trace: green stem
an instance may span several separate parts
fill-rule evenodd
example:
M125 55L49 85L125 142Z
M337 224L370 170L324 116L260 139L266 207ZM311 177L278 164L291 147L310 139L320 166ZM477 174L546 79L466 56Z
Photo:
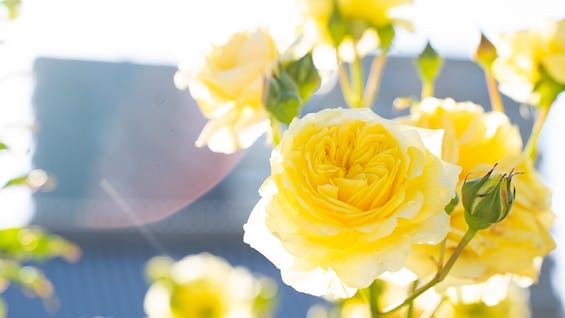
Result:
M447 297L445 296L443 296L440 301L439 301L437 305L432 312L429 317L432 318L436 317L436 316L439 311L439 310L443 304L447 301Z
M345 68L345 65L339 54L339 50L337 49L336 48L335 53L338 70L338 76L340 84L345 101L349 104L350 104L349 99L350 101L351 91L350 83L347 72Z
M354 43L353 48L354 54L354 58L351 64L351 86L353 90L349 100L349 104L353 107L357 107L357 108L366 106L363 102L363 94L364 88L363 84L364 78L362 60Z
M491 71L485 69L485 78L488 92L492 110L498 112L505 113L504 105L503 104L502 99L498 90L496 81L493 76Z
M400 304L387 311L381 313L382 315L386 315L390 314L399 310L403 307L410 303L416 298L445 279L445 278L463 251L464 247L469 243L477 232L478 231L469 228L463 237L446 263L436 274L429 282L419 288Z
M541 105L543 106L538 107L537 115L529 138L526 146L524 149L524 153L528 156L535 161L537 156L537 143L541 132L547 117L550 107L551 106L547 106Z
M441 242L440 247L440 251L437 264L438 266L438 270L442 268L443 266L443 262L444 260L446 247L447 239L445 239Z
M278 145L280 142L282 134L279 122L272 116L270 116L270 123L271 129L272 141L274 146Z
M381 287L377 281L374 281L369 288L369 304L371 316L372 318L376 318L381 317L381 313L379 307L379 301L380 295L382 291Z
M380 82L382 77L383 70L387 60L387 51L383 50L380 55L376 55L372 63L367 82L365 87L365 91L363 97L363 103L366 107L370 107L377 98L380 86Z
M422 100L428 97L433 97L434 93L434 82L432 81L422 81L422 85L421 98Z
M408 303L408 307L407 311L406 318L413 318L414 312L414 302L413 300ZM415 280L412 285L410 291L410 292L414 293L416 291L419 281L417 280Z

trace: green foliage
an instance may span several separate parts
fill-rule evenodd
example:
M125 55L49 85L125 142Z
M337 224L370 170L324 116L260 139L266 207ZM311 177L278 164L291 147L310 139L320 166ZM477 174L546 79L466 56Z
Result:
M20 7L21 5L21 0L0 0L0 7L4 7L8 10L9 18L12 19L16 18L18 16Z
M13 186L24 185L24 186L28 184L28 174L25 174L8 180L2 188L5 188Z
M298 89L300 97L303 101L307 101L319 87L321 83L321 78L314 64L313 59L312 52L309 52L302 57L296 60L285 63L283 66L284 71L292 78Z
M52 285L39 268L29 265L28 262L39 262L60 257L68 261L75 261L80 255L80 249L75 245L56 235L48 234L37 227L25 227L23 228L14 228L0 229L0 293L12 283L22 287L27 293L38 297L46 301L53 300L54 294ZM0 191L8 187L17 186L26 186L33 190L37 189L38 185L33 180L32 173L15 177L9 180L1 187ZM0 318L6 316L6 306L0 297ZM9 150L6 144L0 142L0 150Z
M13 228L0 230L0 258L5 258L23 262L30 261L42 261L56 257L61 257L70 261L76 260L79 254L78 248L74 245L66 241L62 238L56 235L47 234L38 228L30 227L26 228Z
M267 111L278 121L288 125L293 119L299 115L301 108L304 104L318 88L321 82L321 78L313 62L312 53L311 52L296 60L285 61L280 64L267 81L264 102Z

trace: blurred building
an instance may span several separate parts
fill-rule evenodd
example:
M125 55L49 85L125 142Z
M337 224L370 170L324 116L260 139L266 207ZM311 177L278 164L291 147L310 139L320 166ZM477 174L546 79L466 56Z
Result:
M259 197L256 191L269 173L268 159L270 148L262 138L247 152L228 157L209 153L207 149L195 150L193 143L204 122L188 92L176 90L172 81L176 67L170 66L52 59L42 58L35 61L33 73L34 86L32 103L38 126L34 139L33 166L46 170L56 178L56 187L51 192L39 192L34 195L35 214L32 221L79 244L84 256L75 265L55 260L44 265L45 272L55 285L60 307L49 315L39 300L30 300L15 288L10 288L5 295L9 310L9 317L144 317L142 303L147 286L143 272L145 262L152 256L165 254L178 258L188 254L206 251L225 257L231 262L271 276L280 282L280 303L277 317L304 317L310 304L321 303L320 299L299 293L281 283L279 271L262 256L242 242L242 226ZM466 61L448 60L438 80L436 95L488 105L488 98L482 72L476 65ZM412 60L398 57L391 59L386 68L379 97L373 109L384 117L392 117L401 114L392 109L393 99L400 96L419 96L420 84ZM551 290L550 279L553 261L549 258L545 263L541 282L532 289L531 300L535 317L563 317L562 308ZM334 88L327 94L314 97L303 110L309 112L326 107L345 105L338 89ZM519 106L504 98L506 107L514 122L519 124L523 136L527 135L531 123L519 115ZM224 178L207 193L207 188Z

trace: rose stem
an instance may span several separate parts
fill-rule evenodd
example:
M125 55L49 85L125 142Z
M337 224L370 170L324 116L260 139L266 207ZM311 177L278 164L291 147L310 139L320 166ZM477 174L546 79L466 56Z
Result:
M537 156L537 142L542 129L548 114L550 106L545 106L541 105L543 106L538 107L537 115L531 133L524 151L525 154L535 161Z
M496 82L490 70L485 70L485 78L489 95L489 97L491 105L493 111L496 111L501 113L505 113L504 107L499 91L498 91Z
M373 60L368 78L366 85L364 94L363 99L363 105L370 108L377 97L379 90L380 86L380 82L384 68L387 58L387 51L383 50L380 55L375 56Z
M477 232L478 231L469 228L463 237L446 263L436 274L430 281L418 289L413 293L404 301L402 303L387 311L380 313L382 315L387 315L399 310L404 306L412 302L416 298L440 282L443 281L463 251L464 247L470 242Z

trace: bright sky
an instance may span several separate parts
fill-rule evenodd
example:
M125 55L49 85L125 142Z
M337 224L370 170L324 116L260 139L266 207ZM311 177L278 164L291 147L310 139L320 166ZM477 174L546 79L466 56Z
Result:
M296 19L292 0L161 0L157 1L141 0L26 0L21 16L13 33L20 44L30 53L85 58L176 63L190 55L196 49L212 39L220 38L230 32L246 27L260 26L268 28L280 36L292 36L290 27ZM397 52L404 54L413 54L424 46L425 39L429 37L441 53L464 57L469 56L478 41L480 28L491 35L501 30L510 30L529 26L548 17L565 17L565 6L561 0L415 0L415 7L411 14L418 32L414 34L403 34L396 43Z

